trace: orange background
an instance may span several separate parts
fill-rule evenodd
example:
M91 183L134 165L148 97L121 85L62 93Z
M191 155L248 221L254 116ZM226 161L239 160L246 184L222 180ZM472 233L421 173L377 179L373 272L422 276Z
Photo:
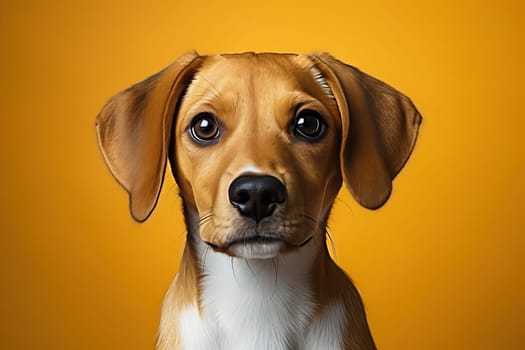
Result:
M127 197L107 171L98 152L94 130L95 115L109 96L161 69L183 53L195 49L202 53L253 51L302 52L325 50L398 88L412 98L425 118L414 154L394 184L394 195L383 209L373 212L363 209L343 190L331 221L338 262L352 275L365 301L371 326L379 349L525 349L524 265L525 195L524 37L525 10L523 1L442 1L425 4L421 1L267 1L252 5L240 1L140 1L2 1L0 13L0 202L0 349L152 349L163 295L176 271L184 238L177 189L172 179L167 178L156 212L144 225L133 222L128 212Z

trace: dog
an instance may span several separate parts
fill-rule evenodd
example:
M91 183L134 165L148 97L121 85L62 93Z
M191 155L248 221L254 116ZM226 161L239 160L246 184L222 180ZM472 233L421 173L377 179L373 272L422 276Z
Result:
M376 349L360 296L350 279L332 260L326 245L327 220L338 191L344 182L357 202L365 208L378 209L388 200L393 181L413 151L422 117L410 99L388 85L325 53L305 55L294 54L250 53L203 56L192 53L181 57L165 69L112 97L97 116L96 129L102 155L111 173L129 194L130 211L135 221L144 222L156 206L168 159L182 199L187 235L179 270L164 299L156 349L239 349L307 349Z

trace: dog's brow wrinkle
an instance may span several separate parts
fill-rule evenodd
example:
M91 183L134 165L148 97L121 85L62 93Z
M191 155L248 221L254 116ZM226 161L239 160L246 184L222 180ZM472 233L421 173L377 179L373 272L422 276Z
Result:
M218 96L220 93L220 92L209 79L208 79L201 74L197 72L196 74L195 72L194 80L192 81L192 85L196 79L195 79L197 76L208 83L216 93Z
M331 99L335 99L334 95L326 79L323 75L317 68L313 67L310 70L313 76L313 77L325 92Z

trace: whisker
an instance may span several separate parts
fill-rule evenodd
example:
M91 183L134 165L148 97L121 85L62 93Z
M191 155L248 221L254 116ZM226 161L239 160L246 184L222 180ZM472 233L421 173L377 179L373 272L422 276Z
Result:
M335 201L342 203L343 205L348 211L352 217L353 219L354 217L354 213L350 205L338 196L336 196Z
M233 276L235 282L239 288L241 287L238 281L237 276L235 272L234 259L234 257L230 257L231 265L232 272Z
M209 252L211 248L207 246L202 254L201 261L201 272L204 272L205 270L207 260Z
M333 235L333 233L330 227L327 224L326 229L326 231L325 232L329 242L330 242L330 247L332 252L334 256L334 260L337 261L337 252L336 248L335 239Z
M207 210L209 211L205 211L205 214L199 217L199 224L203 224L206 221L212 218L213 216L213 212L212 214L211 210Z
M274 283L272 291L272 299L275 294L277 287L278 281L279 263L279 257L276 257L272 259L272 262L274 266Z
M256 275L251 266L249 262L249 259L244 259L245 262L247 266L253 277L256 277Z
M330 243L330 247L333 253L335 260L337 260L337 255L335 241L334 237L333 232L328 223L312 216L307 214L302 214L302 216L309 220L313 222L317 225L324 231L325 235ZM314 235L313 239L314 239L318 238Z
M213 215L211 211L205 211L205 214L199 217L198 224L200 233L201 232L202 232L205 227L206 224L210 223L213 219Z
M300 215L307 219L313 222L319 226L320 228L324 230L326 223L315 217L305 213L304 213Z

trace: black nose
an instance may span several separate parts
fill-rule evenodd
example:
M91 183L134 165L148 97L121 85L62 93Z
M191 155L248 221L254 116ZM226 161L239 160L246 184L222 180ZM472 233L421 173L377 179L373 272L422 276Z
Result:
M233 206L238 209L241 215L252 218L258 222L265 217L272 215L277 205L286 201L286 190L284 186L279 180L272 176L240 176L231 183L229 190L229 199Z

